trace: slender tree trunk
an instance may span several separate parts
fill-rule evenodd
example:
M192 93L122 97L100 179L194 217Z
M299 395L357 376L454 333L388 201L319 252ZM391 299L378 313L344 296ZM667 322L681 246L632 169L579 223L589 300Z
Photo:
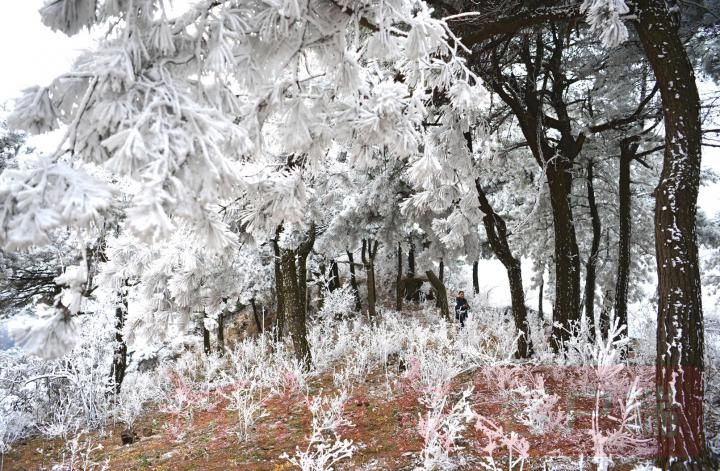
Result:
M376 325L376 290L375 283L374 260L377 253L378 245L378 241L371 239L363 239L362 244L362 261L366 271L367 277L368 305L368 313L369 319L372 325Z
M217 350L220 356L223 356L225 351L224 323L224 318L225 312L224 310L219 314L218 319L217 346Z
M253 316L256 327L258 333L262 333L263 331L263 326L258 314L255 298L251 298L250 300L251 306L253 310Z
M112 369L112 377L114 381L115 390L116 394L120 394L122 383L124 379L127 367L127 345L124 338L123 331L128 310L127 289L127 280L125 280L117 295L118 299L118 304L115 309L115 342Z
M512 307L516 329L523 334L518 341L518 347L517 356L521 358L528 358L532 353L532 346L527 319L527 310L525 302L520 261L513 256L509 247L507 230L505 222L492 208L481 186L479 179L476 179L476 188L481 211L484 213L483 222L488 239L495 255L499 259L506 269L510 287Z
M560 155L556 155L553 161L547 165L547 176L553 216L555 255L555 303L553 311L553 349L559 352L561 343L568 339L572 321L579 321L580 315L580 263L579 252L570 200L572 181L572 163Z
M544 271L543 269L543 275L542 273L539 286L538 303L538 313L540 320L544 319L543 305L544 283Z
M408 277L413 278L416 276L416 270L415 249L414 244L411 240L410 244L410 248L408 254Z
M638 144L625 139L621 141L621 151L619 177L619 230L618 253L617 279L615 288L614 305L615 318L619 320L620 325L627 325L628 320L627 313L627 303L629 283L629 275L631 259L631 232L632 228L631 213L631 163L634 158ZM609 319L601 319L601 327L606 337Z
M448 298L446 289L441 279L437 277L432 270L426 271L426 275L434 291L438 301L441 312L442 317L448 322L450 322L450 318L448 302Z
M201 321L202 325L203 341L203 345L204 353L207 355L211 354L212 350L211 345L210 331L206 328L205 321L206 315L207 314L203 313L203 317Z
M595 197L593 176L593 162L591 159L587 165L587 194L592 226L592 240L590 253L587 260L586 265L585 296L585 310L588 326L590 338L594 340L595 336L595 300L596 278L596 270L601 238L601 225L599 213Z
M356 276L354 261L354 257L352 251L346 251L348 258L350 269L350 282L353 292L355 300L355 310L360 312L361 308L361 304L358 286Z
M473 285L473 291L475 295L479 294L479 261L477 260L476 259L473 263L472 281Z
M319 289L318 306L318 310L322 309L324 305L325 292L327 288L327 285L325 280L326 270L325 264L321 262L318 267L320 274L319 278L321 282L318 287Z
M441 256L439 263L439 273L438 277L440 281L443 285L444 287L444 260ZM437 298L436 301L436 307L441 307L441 299ZM445 302L447 305L447 300Z
M404 286L402 273L403 273L402 266L403 268L402 253L402 246L401 242L398 242L397 251L397 268L396 291L396 310L401 313L403 306L404 290Z
M338 265L336 261L333 259L330 264L330 280L328 284L328 292L332 292L341 286L340 282Z
M272 240L272 244L274 255L274 266L276 297L276 317L273 335L273 339L277 342L283 337L285 328L285 310L286 312L285 290L283 286L283 279L281 267L281 251L278 244L278 240L281 232L282 232L282 226L278 226L274 240Z
M695 222L700 176L701 152L700 103L692 65L665 2L661 0L637 0L637 32L652 68L662 97L665 131L665 151L660 181L656 189L655 226L658 279L658 314L656 382L660 426L659 437L660 449L658 464L664 469L710 469L713 465L705 442L703 407L704 383L704 331L699 264Z

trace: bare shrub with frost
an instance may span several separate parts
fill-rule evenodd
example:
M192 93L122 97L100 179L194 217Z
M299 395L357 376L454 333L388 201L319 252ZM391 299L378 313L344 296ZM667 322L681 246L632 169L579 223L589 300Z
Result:
M448 405L448 394L437 395L425 404L428 409L424 415L420 415L418 425L418 431L423 440L423 448L419 455L420 465L416 469L428 470L449 469L455 468L457 464L451 454L463 448L457 443L466 428L466 422L470 414L468 399L472 394L472 387L462 391L460 398L452 406Z
M94 459L92 455L102 451L104 448L101 444L97 443L90 437L84 438L85 432L76 433L72 438L66 440L62 453L62 458L61 462L53 465L51 471L74 471L78 470L87 471L104 471L109 469L109 459L99 463Z
M483 453L483 457L479 464L484 469L492 471L509 470L507 471L522 470L529 457L530 446L526 439L520 436L515 432L505 432L502 426L498 425L491 420L479 414L471 412L469 420L475 422L475 429L483 434L485 441L485 445L479 449Z
M607 339L599 340L590 352L593 362L595 377L595 403L592 415L592 428L590 434L593 444L593 461L601 471L607 470L613 464L612 455L627 456L632 453L635 457L650 453L652 440L643 436L641 412L642 389L639 385L639 378L635 377L626 392L625 397L618 399L619 417L609 416L616 425L609 430L602 430L600 426L601 410L601 403L607 391L612 390L617 390L617 385L621 378L621 373L625 372L626 366L620 361L621 351L628 345L628 339L622 335L626 326L620 326L616 319L608 333Z
M357 448L351 440L339 438L339 428L353 426L343 414L343 408L348 398L347 391L342 391L338 395L331 397L316 396L311 398L305 398L312 416L311 431L307 446L303 449L297 448L293 457L286 454L280 456L303 471L330 471L338 462L352 457Z
M238 422L236 430L236 436L240 442L246 441L250 437L250 433L252 428L258 419L267 415L267 413L264 409L264 403L259 397L259 389L255 383L251 382L245 382L234 385L229 392L222 394L230 401L227 410L234 411L236 414Z
M529 388L528 385L522 385L513 390L522 397L522 409L519 414L520 422L529 427L534 434L551 433L563 429L567 422L569 417L567 413L560 408L560 397L555 394L551 394L546 391L542 374L535 374L532 383Z

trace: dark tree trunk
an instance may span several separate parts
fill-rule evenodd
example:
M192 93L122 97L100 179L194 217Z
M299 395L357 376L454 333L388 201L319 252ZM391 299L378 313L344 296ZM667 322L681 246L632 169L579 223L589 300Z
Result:
M205 321L206 315L207 314L203 313L203 318L201 319L203 338L203 344L204 354L209 355L212 351L211 344L210 331L206 328Z
M439 273L438 277L440 281L440 282L444 284L444 260L441 256L439 263ZM436 307L442 307L441 304L441 299L437 298L436 301ZM444 302L447 304L447 301Z
M413 279L416 275L416 271L415 250L414 244L411 240L410 247L408 255L408 277Z
M363 239L362 244L362 261L366 272L367 278L368 304L368 313L369 319L372 325L376 325L376 290L375 281L374 260L377 253L378 245L378 241L371 239Z
M402 265L403 267L402 256L402 246L401 242L398 242L397 253L397 267L396 290L396 311L401 312L403 306L404 290L404 286L402 272L403 274Z
M322 309L324 305L325 292L328 286L325 280L326 270L325 264L321 262L318 268L320 273L319 278L321 282L318 287L319 288L318 311Z
M272 240L272 244L274 255L274 265L276 297L276 318L273 333L273 339L277 342L283 337L285 328L285 290L283 286L283 279L281 265L281 251L278 244L278 240L281 232L282 232L282 226L278 226L274 240Z
M594 340L595 336L595 299L596 277L596 270L601 238L601 223L595 196L594 187L593 162L591 159L587 165L587 194L592 226L592 238L591 249L586 264L585 297L585 310L589 331L590 338Z
M313 224L305 241L296 249L281 249L281 268L282 284L284 291L285 317L287 322L288 332L292 341L296 359L302 363L306 369L310 369L313 363L307 338L306 309L305 299L306 293L306 259L313 247L316 235L316 230Z
M263 331L263 326L261 320L260 320L257 308L255 298L251 298L250 300L251 306L253 310L253 316L254 320L258 333L262 333Z
M218 319L217 346L217 350L220 356L224 355L225 348L224 327L224 315L225 313L224 310L219 314Z
M700 101L692 66L666 3L661 0L638 0L637 32L655 75L662 99L665 130L665 147L662 173L656 190L655 227L658 279L657 363L656 367L657 395L660 426L659 440L660 444L659 465L667 469L711 469L710 454L705 443L703 405L704 383L704 330L695 218L700 176L701 150Z
M330 280L328 283L328 291L332 292L341 286L340 284L339 271L337 262L333 259L330 264Z
M352 251L346 251L348 258L350 270L350 282L353 292L355 300L355 310L360 312L361 308L361 304L358 286L356 276L354 261L354 257Z
M122 384L124 379L127 367L127 345L124 338L123 331L128 310L127 289L127 279L118 292L118 304L115 309L115 342L112 369L112 376L114 383L116 395L120 393Z
M541 276L539 287L538 302L538 313L540 320L544 319L543 305L544 283L544 270Z
M427 277L435 293L441 312L442 317L448 322L450 322L450 318L448 302L447 292L445 287L441 279L437 277L431 269L425 272Z
M479 72L491 87L510 108L515 116L535 160L546 173L553 217L555 265L555 303L553 311L553 350L558 351L562 342L568 338L572 322L579 320L581 311L580 266L579 253L570 199L572 188L573 165L585 141L583 133L575 137L572 127L572 120L565 100L570 79L565 76L563 55L567 44L565 39L570 33L568 25L554 24L550 26L552 35L523 35L518 42L518 54L509 59L492 51L486 61L475 60ZM523 82L518 81L512 70L513 66L502 61L508 60L515 64L518 58L528 72ZM543 109L548 104L556 116L550 126L546 121L547 117ZM558 132L558 139L549 140L546 131L548 125Z
M473 291L476 296L479 292L479 261L475 260L473 263L472 279L473 287Z
M631 232L632 228L631 213L631 163L635 156L638 144L627 139L623 139L620 144L621 150L619 177L619 232L617 277L615 289L614 306L615 318L619 320L620 325L627 325L627 304L629 281L629 275L631 259ZM601 329L606 338L609 320L601 318Z
M507 230L505 222L492 208L481 186L478 178L476 184L480 209L484 213L483 222L489 242L495 255L499 259L506 269L510 287L512 307L516 329L522 333L518 341L518 349L517 356L521 358L528 358L532 353L532 345L529 332L522 279L521 265L519 260L513 256L509 247Z
M569 332L572 322L580 319L580 259L570 199L572 183L572 163L561 155L556 155L554 161L548 164L547 176L553 216L555 267L555 303L553 311L553 347L556 351L560 351L560 344L569 338Z

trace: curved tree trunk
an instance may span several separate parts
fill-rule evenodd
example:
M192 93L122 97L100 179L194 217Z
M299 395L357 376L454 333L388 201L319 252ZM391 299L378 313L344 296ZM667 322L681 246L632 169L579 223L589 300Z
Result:
M700 176L701 150L700 102L692 66L666 3L661 0L638 0L637 32L655 75L662 97L665 131L665 147L662 173L656 190L655 227L658 279L658 314L656 379L660 429L658 438L660 444L659 465L666 469L710 469L710 454L705 443L703 407L704 381L704 331L695 219Z
M596 277L596 270L601 238L601 224L597 204L595 198L593 176L593 162L591 159L587 165L587 194L592 226L592 240L590 253L587 260L586 265L585 296L585 310L589 333L591 339L595 340L595 299Z
M517 356L521 358L528 358L532 353L532 344L529 332L522 279L521 265L519 260L513 256L508 244L506 224L504 220L494 212L481 186L479 179L476 179L476 187L480 208L484 214L483 221L488 239L495 255L499 259L506 269L510 287L513 315L516 329L522 333L518 341L518 347Z
M442 317L449 323L451 320L449 312L448 299L447 292L443 282L440 278L439 279L431 269L425 272L427 277L435 293L438 303L438 307L440 307Z

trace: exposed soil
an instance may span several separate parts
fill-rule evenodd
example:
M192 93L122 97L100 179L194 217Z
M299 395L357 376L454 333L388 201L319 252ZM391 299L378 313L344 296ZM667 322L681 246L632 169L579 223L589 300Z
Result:
M89 455L94 462L107 462L112 470L288 470L293 468L282 456L307 445L311 419L304 394L296 390L265 398L264 405L267 415L258 420L246 441L238 439L236 413L227 409L228 401L220 394L211 394L206 406L182 417L155 410L148 411L134 428L139 440L129 445L121 445L122 426L109 426L104 434L94 433L81 437L80 444L92 442L95 448ZM546 459L557 456L557 466L574 459L573 470L581 456L592 456L591 423L595 400L594 392L587 384L588 374L579 369L541 366L515 368L514 375L504 374L500 377L520 377L526 382L535 375L543 375L546 392L559 395L558 408L572 411L572 419L555 430L538 433L519 421L518 413L522 405L498 378L497 370L480 369L460 375L452 384L451 397L456 397L471 384L475 390L470 399L474 411L499 425L505 433L515 432L530 443L530 459L523 469L541 469ZM418 419L427 410L418 400L418 393L400 377L387 375L383 368L371 372L362 384L356 384L343 411L353 426L340 428L341 438L353 440L359 447L352 459L344 462L337 469L378 469L409 470L418 465L417 456L424 446L418 430ZM61 439L36 438L19 443L5 456L4 469L9 471L51 469L53 464L68 462L68 448ZM478 469L486 453L487 436L470 424L456 453L464 459L463 469ZM332 374L327 374L309 381L309 394L333 394ZM620 407L609 398L605 401L601 427L608 430L618 426L611 416L618 416ZM627 456L615 457L616 469L626 469L648 457L629 452ZM504 450L497 449L492 454L500 464L506 459ZM652 417L651 408L646 401L645 417ZM648 424L646 435L652 438L653 431Z

